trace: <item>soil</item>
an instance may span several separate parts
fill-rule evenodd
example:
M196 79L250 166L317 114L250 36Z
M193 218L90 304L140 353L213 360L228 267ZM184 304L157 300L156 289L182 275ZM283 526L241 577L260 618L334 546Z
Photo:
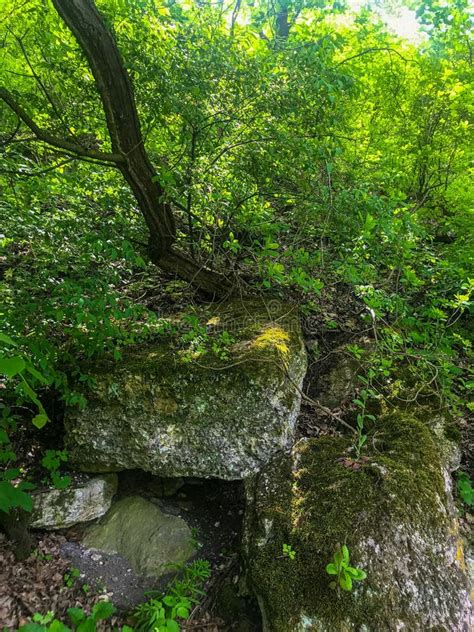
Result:
M25 561L16 562L10 546L4 535L0 533L0 629L11 631L28 622L36 612L44 614L51 610L55 612L56 617L67 620L66 610L70 607L82 607L87 613L104 595L94 591L85 592L80 582L74 581L69 585L66 579L70 570L70 564L60 551L66 539L63 535L39 533L33 535L35 542L35 550ZM110 622L111 629L119 624L120 618L114 617Z

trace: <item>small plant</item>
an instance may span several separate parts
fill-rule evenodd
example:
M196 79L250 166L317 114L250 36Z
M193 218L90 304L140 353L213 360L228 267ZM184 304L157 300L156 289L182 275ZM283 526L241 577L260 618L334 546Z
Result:
M176 620L178 618L186 619L189 616L192 604L191 600L185 597L180 599L171 595L165 595L160 598L153 598L143 604L139 605L136 611L137 629L139 631L147 632L151 630L154 632L179 632L180 627Z
M2 403L0 403L0 511L8 513L12 510L18 510L27 512L31 512L33 505L32 497L27 492L35 489L35 485L29 481L25 480L25 472L14 465L18 457L12 448L11 435L17 430L17 422L10 408Z
M97 623L107 619L117 611L111 602L105 601L101 601L93 606L91 614L87 615L82 608L69 608L67 611L68 617L72 624L73 628L76 632L96 632L97 628ZM50 611L45 615L35 614L31 623L28 623L20 627L18 632L71 632L71 628L67 626L59 620L54 618L54 612ZM124 626L121 632L131 632L131 628Z
M180 627L176 619L187 619L191 611L192 605L197 603L204 594L202 587L210 575L209 562L201 560L197 560L183 569L181 579L176 578L169 584L167 593L148 593L155 594L148 602L139 605L135 611L136 627L137 632L179 632Z
M72 567L64 576L64 582L66 586L66 587L71 588L73 587L76 581L80 576L80 572L78 568Z
M41 551L42 550L36 549L35 549L32 554L35 558L41 561L51 561L53 558L52 554L46 554Z
M67 451L51 450L46 450L45 454L41 461L42 466L49 472L51 481L56 489L64 489L71 483L71 476L62 476L59 472L60 465L68 460L68 456Z
M359 361L361 359L364 353L364 349L361 347L355 344L348 344L346 347L347 351L355 358Z
M212 343L212 351L222 360L227 360L230 356L229 350L231 346L236 340L226 331L222 331L219 335Z
M466 472L460 471L457 474L457 488L459 496L464 504L471 508L474 508L474 490L469 476Z
M191 530L191 535L190 544L197 550L199 550L203 546L199 539L200 529L194 526Z
M71 621L76 628L77 632L94 632L96 629L96 623L99 621L105 620L112 616L116 611L116 610L113 604L107 601L101 601L94 605L90 616L87 616L81 608L69 608L67 611L69 617Z
M326 567L326 572L332 576L337 576L337 580L330 583L331 588L336 589L338 586L347 592L352 590L353 581L363 581L366 577L366 573L361 569L350 566L350 557L348 547L344 545L338 548L334 554L332 563L329 563Z
M287 557L291 560L294 560L296 556L296 551L288 544L283 544L282 551L283 551L283 555Z

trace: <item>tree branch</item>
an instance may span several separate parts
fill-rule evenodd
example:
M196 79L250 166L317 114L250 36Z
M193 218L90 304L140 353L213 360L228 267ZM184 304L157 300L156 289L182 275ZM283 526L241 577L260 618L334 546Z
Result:
M405 62L410 61L410 60L403 56L400 52L393 48L389 47L372 47L361 52L357 54L351 56L337 63L333 68L334 69L352 60L370 53L377 52L383 52L381 51L389 52L393 52Z
M72 157L63 161L50 166L43 169L39 169L26 171L16 170L0 169L0 173L5 174L17 175L23 177L36 177L52 171L56 169L71 163L75 159Z
M78 156L82 156L104 162L115 164L122 163L125 159L119 154L102 152L94 150L90 150L76 143L56 137L38 126L30 117L20 105L9 91L3 87L0 87L0 97L34 134L40 140L48 144Z
M21 49L26 62L32 74L43 93L50 104L54 112L57 117L61 122L66 130L71 134L71 131L65 122L54 100L48 91L40 76L36 72L30 60L25 47L21 38L12 31L8 29L19 45Z

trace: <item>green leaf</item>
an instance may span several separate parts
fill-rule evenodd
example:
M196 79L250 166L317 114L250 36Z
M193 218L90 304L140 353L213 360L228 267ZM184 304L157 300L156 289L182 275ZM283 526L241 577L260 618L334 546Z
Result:
M14 356L9 358L5 357L0 357L0 372L10 379L24 370L26 365L24 359L20 356Z
M79 624L76 628L76 632L96 632L96 624L95 620L91 617L87 618L81 622Z
M329 563L326 567L326 572L330 575L336 575L338 574L338 570L335 564L331 563Z
M361 581L367 577L366 573L361 569L356 568L348 566L346 569L346 571L354 580Z
M341 549L342 553L343 561L344 562L347 564L349 563L350 559L348 547L344 544Z
M66 476L62 476L57 473L58 472L52 472L51 477L52 481L56 489L64 489L68 487L71 482L71 477L67 475Z
M13 346L17 346L17 343L11 338L7 335L1 332L0 333L0 342L2 342L8 345Z
M350 575L349 575L344 569L340 575L339 580L339 581L341 588L346 591L351 591L352 589L352 580Z
M79 623L85 619L86 615L82 608L72 608L72 607L67 609L67 613L71 621L74 625L78 625Z
M7 513L12 509L19 508L27 512L31 512L33 505L32 498L26 493L8 481L0 481L0 510L1 510Z
M28 491L36 489L36 485L30 482L26 481L21 481L18 486L18 490L19 489L22 491Z
M45 385L49 385L49 381L36 369L29 363L27 363L26 366L26 370L40 382Z
M177 608L176 611L177 616L184 619L188 618L189 614L189 610L183 606L181 606Z
M61 622L55 619L50 625L48 629L48 632L71 632L71 629Z
M25 394L29 397L31 401L33 401L40 410L43 414L44 413L44 409L35 392L24 378L19 385Z
M44 413L38 413L32 420L33 425L39 429L43 428L46 424L48 421L48 416Z
M4 480L9 481L13 480L19 476L20 474L20 470L16 468L12 469L9 469L4 472L3 476Z
M92 615L96 621L101 620L105 620L116 612L116 608L111 602L105 601L101 601L95 605L92 610Z

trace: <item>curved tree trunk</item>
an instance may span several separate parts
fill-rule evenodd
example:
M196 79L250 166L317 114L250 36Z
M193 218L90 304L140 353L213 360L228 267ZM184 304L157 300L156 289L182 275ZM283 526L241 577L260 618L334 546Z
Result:
M155 171L144 147L132 86L115 41L92 0L52 0L56 9L75 37L87 59L102 101L114 154L119 154L122 159L116 165L131 188L148 227L150 236L149 248L152 261L165 270L193 282L208 293L221 294L229 292L230 284L222 275L206 269L184 255L171 249L176 237L175 223L171 207L165 200L165 192L157 180Z

